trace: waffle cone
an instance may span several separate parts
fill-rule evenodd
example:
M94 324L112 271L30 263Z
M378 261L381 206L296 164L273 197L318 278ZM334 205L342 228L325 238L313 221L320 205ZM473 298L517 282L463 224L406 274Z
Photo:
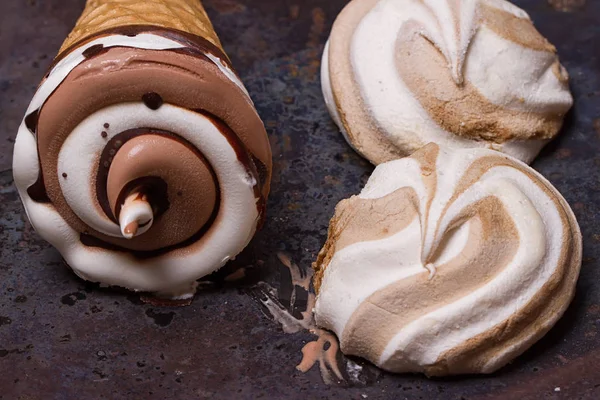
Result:
M220 42L200 0L88 0L85 8L75 27L64 42L60 50L62 52L74 44L97 33L113 28L136 25L148 25L179 30L202 37L223 50Z

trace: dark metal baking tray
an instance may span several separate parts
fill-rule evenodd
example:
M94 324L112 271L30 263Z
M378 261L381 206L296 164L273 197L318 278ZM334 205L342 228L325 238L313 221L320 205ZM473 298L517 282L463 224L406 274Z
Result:
M279 251L287 254L303 268L308 269L325 239L329 220L338 201L358 192L373 168L349 148L329 118L321 96L319 77L320 56L334 18L346 2L342 0L205 0L205 4L226 49L249 90L268 129L273 150L274 173L267 224L244 253L211 279L189 307L169 308L144 304L138 295L106 289L81 281L64 265L59 254L37 236L27 221L12 182L11 162L14 139L20 120L45 70L83 8L84 0L2 0L0 6L0 305L0 399L201 399L506 399L600 399L600 173L600 2L593 0L519 0L515 2L529 12L541 32L555 45L569 73L576 104L560 137L547 147L533 165L563 193L577 215L584 235L584 261L575 299L562 320L538 343L509 366L490 376L430 379L417 375L389 375L365 366L363 383L348 381L328 386L323 383L317 367L304 374L295 369L303 345L314 338L308 331L287 335L264 311L253 288L261 280L284 292L290 276L276 256ZM246 278L233 284L222 281L227 273L246 266Z

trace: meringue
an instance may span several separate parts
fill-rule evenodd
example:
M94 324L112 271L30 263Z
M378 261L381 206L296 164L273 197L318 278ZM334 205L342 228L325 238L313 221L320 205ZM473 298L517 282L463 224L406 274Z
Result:
M375 164L406 156L431 141L450 148L488 148L501 151L528 163L532 161L544 145L557 134L573 101L568 86L568 74L559 62L555 48L535 28L526 12L504 0L356 0L349 3L337 18L323 56L321 77L324 97L331 115L352 147Z
M582 237L574 214L560 193L537 172L514 158L486 149L444 149L435 144L429 144L409 157L379 165L360 194L339 203L330 225L328 239L313 267L316 271L314 282L318 295L314 312L317 325L337 333L344 354L364 357L385 370L395 372L421 372L430 376L473 373L491 373L521 354L548 331L564 313L573 296L581 265Z

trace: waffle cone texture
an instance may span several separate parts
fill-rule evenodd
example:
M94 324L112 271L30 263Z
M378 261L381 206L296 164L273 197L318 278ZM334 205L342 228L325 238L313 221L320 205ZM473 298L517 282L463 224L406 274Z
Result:
M85 8L75 27L61 46L60 53L82 40L106 30L125 26L144 25L150 25L165 28L174 29L202 37L222 50L221 44L215 32L211 22L200 0L88 0Z

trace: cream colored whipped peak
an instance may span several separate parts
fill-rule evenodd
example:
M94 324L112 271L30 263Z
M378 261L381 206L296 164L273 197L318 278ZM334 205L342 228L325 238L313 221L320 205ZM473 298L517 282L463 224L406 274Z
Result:
M329 237L314 266L316 270L314 282L318 295L315 308L316 324L337 333L344 354L364 357L384 369L395 372L422 372L428 375L443 375L493 372L523 352L548 331L562 315L572 299L581 263L581 234L574 215L565 200L552 185L530 167L508 156L485 149L448 150L431 143L409 157L379 165L360 194L339 203L329 229Z
M406 156L430 141L452 148L489 148L507 153L525 162L531 162L543 146L558 133L565 115L573 103L568 86L568 75L559 62L556 50L534 27L527 13L505 0L354 0L347 5L337 18L323 56L322 69L322 87L327 106L333 118L352 147L375 164Z

